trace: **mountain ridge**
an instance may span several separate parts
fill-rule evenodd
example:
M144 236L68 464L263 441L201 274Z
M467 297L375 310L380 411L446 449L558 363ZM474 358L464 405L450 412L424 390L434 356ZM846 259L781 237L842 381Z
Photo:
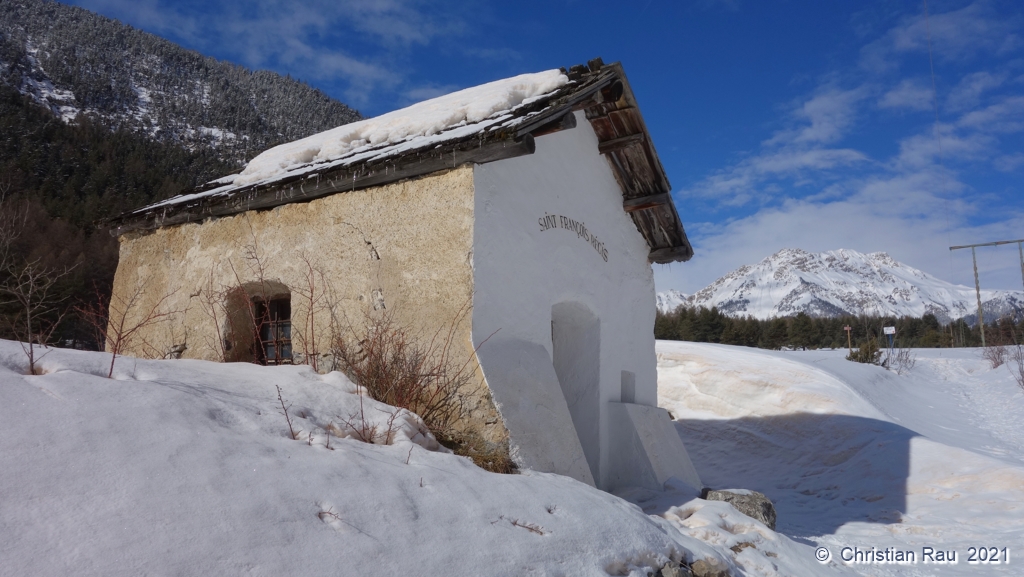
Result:
M678 306L716 308L728 316L752 316L759 319L792 316L802 312L814 317L834 317L843 315L906 316L920 317L932 313L942 324L959 318L973 324L978 314L974 288L952 284L897 261L885 252L863 254L846 248L818 253L786 248L753 265L743 265L690 296L673 290L658 293L657 306L664 313ZM1024 309L1024 293L1017 291L983 290L981 294L986 323L1008 313L1019 317Z

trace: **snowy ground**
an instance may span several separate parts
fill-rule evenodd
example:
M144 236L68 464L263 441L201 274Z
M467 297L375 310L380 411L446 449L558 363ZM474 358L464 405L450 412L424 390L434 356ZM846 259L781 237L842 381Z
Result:
M865 575L1024 575L1024 395L1005 366L993 370L975 349L917 351L917 364L910 373L900 376L880 368L845 361L845 351L770 352L709 344L658 342L660 404L671 411L704 484L717 488L739 487L762 491L776 503L779 531L797 541L827 547L835 564L844 547L915 552L917 565L849 565ZM997 547L1001 560L1007 547L1011 565L970 564L969 547ZM922 548L959 554L955 565L924 564Z
M671 559L716 559L728 567L731 551L682 534L663 518L647 516L633 504L565 477L531 472L516 476L487 473L461 457L440 450L415 416L401 413L392 421L399 430L391 445L361 443L346 422L361 424L358 388L338 373L321 376L304 367L261 367L247 364L119 359L114 379L105 378L110 355L53 349L41 360L42 374L30 376L20 346L0 340L0 576L115 575L649 575ZM759 528L722 503L713 503L705 513L718 510L710 525ZM383 431L395 410L362 397L365 421ZM284 391L300 439L291 439L278 403L276 384ZM327 449L327 427L339 427ZM761 526L771 540L780 540Z
M120 359L113 379L105 378L109 355L53 349L41 362L44 374L29 376L20 346L0 340L0 576L63 575L649 575L670 558L714 559L735 575L933 574L932 566L845 566L835 560L842 546L955 549L962 555L953 573L984 574L1016 568L968 565L964 556L968 546L1019 547L1024 527L1024 427L1012 417L1024 409L1024 399L1004 370L989 371L973 351L922 351L915 371L902 377L842 360L840 353L767 353L749 349L685 343L659 343L660 389L706 485L758 489L775 500L779 514L778 534L723 503L698 500L684 485L657 493L635 489L621 494L645 509L567 478L549 474L495 475L438 448L415 415L397 414L392 445L359 442L360 407L367 423L384 431L394 410L364 397L340 374L318 375L306 368ZM277 384L290 402L299 440L292 439L277 402ZM813 557L819 544L833 550L833 563L819 564Z

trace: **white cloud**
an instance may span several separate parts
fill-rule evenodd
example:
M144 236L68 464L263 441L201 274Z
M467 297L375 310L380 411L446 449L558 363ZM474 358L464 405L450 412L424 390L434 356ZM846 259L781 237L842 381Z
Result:
M917 111L931 110L933 106L933 91L931 85L915 80L905 79L896 87L884 94L878 102L878 106L882 108L907 109Z
M932 131L908 137L901 140L899 144L899 153L895 161L897 167L914 169L924 167L939 162L955 162L975 160L990 151L993 141L990 137L979 133L974 133L966 135L959 135L946 126L940 126L939 131L941 138L937 139Z
M730 206L742 205L754 199L765 180L780 177L798 177L801 173L826 171L831 169L850 166L868 161L867 157L859 151L848 149L833 149L822 148L802 150L792 149L763 153L710 176L683 192L684 195L711 198L722 204Z
M890 31L887 39L895 52L927 52L930 37L932 52L940 58L951 60L961 60L973 57L980 52L1001 53L1020 45L1019 22L1014 19L1004 19L994 13L989 2L979 1L960 9L942 13L931 13L926 21L923 15L912 17Z
M1007 77L1006 73L996 74L986 71L981 71L966 75L952 90L947 100L947 109L951 111L959 111L975 107L979 104L983 93L999 87L1004 83Z
M940 13L930 13L926 21L923 13L907 17L880 38L864 46L861 51L860 67L872 75L896 70L900 65L900 59L907 54L926 54L930 51L939 62L962 62L970 60L981 54L1006 54L1021 47L1023 43L1019 31L1023 28L1019 17L1006 18L994 12L989 1L980 0L961 9Z
M787 116L788 127L778 131L763 143L760 152L730 167L718 171L684 190L682 194L686 196L711 199L721 206L740 206L758 200L768 200L776 188L770 181L781 178L795 179L798 186L811 185L830 171L869 162L869 158L861 152L850 148L832 148L824 145L841 139L856 117L858 104L866 98L870 91L864 86L848 90L826 84L808 98L793 105Z
M1019 225L1024 214L1002 214L996 222L974 226L968 225L969 218L982 210L982 198L962 195L964 185L948 174L935 170L924 170L910 173L866 179L839 200L828 202L790 199L778 206L764 208L751 215L719 224L687 225L695 250L694 259L682 265L656 267L655 274L659 290L674 288L690 293L700 290L721 276L745 264L752 264L783 248L799 248L815 252L847 248L864 252L887 251L896 259L935 275L962 283L972 282L969 270L957 259L950 268L949 245L1019 237ZM983 270L983 283L990 288L1013 288L1021 282L1019 264L1014 275L1014 259L1003 261L994 258Z
M765 142L766 145L833 143L844 136L844 132L854 121L857 104L868 95L866 87L844 90L826 85L810 98L800 104L790 114L797 125L778 132Z
M916 118L916 125L885 124L886 115L872 119L868 114L879 109L929 111L935 104L930 80L919 76L900 80L894 87L889 79L908 55L914 55L918 66L928 50L924 18L908 17L860 50L860 68L831 72L821 86L789 108L782 120L783 126L744 159L713 173L676 195L680 206L710 199L716 208L733 215L723 222L685 223L697 255L685 265L655 268L659 290L673 288L692 293L742 265L754 263L785 247L819 251L848 248L864 252L886 251L899 260L954 282L972 283L968 257L949 253L948 246L1019 237L1024 214L1021 203L964 184L972 166L990 166L1009 172L1024 166L1024 153L1000 150L1005 134L1024 130L1024 97L1004 89L1012 81L1006 73L984 68L963 76L944 100L944 111L959 114L936 127L929 115ZM1020 46L1018 19L998 17L986 2L978 2L960 10L934 15L929 20L936 62L958 70L975 65L975 56L1000 54ZM992 259L981 265L983 286L1014 289L1020 285L1020 271L1015 259ZM864 133L885 134L885 140L897 143L898 151L876 159L846 142ZM879 85L890 88L879 95ZM870 150L888 150L885 145Z
M441 3L429 3L424 0L310 0L302 3L280 0L255 0L247 2L209 2L205 15L189 11L170 0L74 0L80 5L124 20L158 33L187 40L190 45L209 53L216 46L220 53L235 54L240 63L253 68L282 68L306 80L341 82L348 87L344 91L347 102L359 106L371 101L376 92L395 90L404 80L393 63L415 47L425 45L442 38L459 34L464 21Z
M962 116L957 123L959 127L977 130L985 130L1004 133L1024 131L1024 96L1013 96L1004 98L998 102L985 108L969 112Z
M1023 166L1024 166L1024 153L1016 153L1001 156L995 159L993 163L996 169L1005 172L1011 172Z

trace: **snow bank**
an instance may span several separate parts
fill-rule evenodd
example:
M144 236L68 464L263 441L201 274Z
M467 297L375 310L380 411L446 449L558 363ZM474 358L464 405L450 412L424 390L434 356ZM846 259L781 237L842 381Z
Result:
M321 376L302 366L269 367L184 360L152 361L119 358L114 380L105 378L109 354L51 349L40 363L45 374L27 377L23 352L17 344L0 340L0 575L355 575L649 575L673 557L727 559L729 551L707 545L621 499L563 476L531 472L503 476L483 471L464 458L437 449L416 416L401 412L402 434L389 446L331 436L328 450L326 426L357 417L360 406L373 424L384 425L394 409L360 396L358 388L338 373ZM288 400L299 440L292 440L277 399L277 385Z
M1011 554L1024 536L1024 427L1018 416L1024 412L1024 396L1005 367L993 370L981 358L977 349L917 350L917 367L902 377L878 367L845 361L845 351L770 352L731 346L658 341L660 404L671 412L702 479L711 487L739 486L765 493L777 505L779 533L831 550L832 564L870 575L932 575L1021 574L1013 556L1010 565L978 565L967 563L968 547L1010 547ZM957 565L843 565L837 558L843 547L914 550L920 555L925 546L960 552ZM673 509L655 501L645 512L658 512L682 528L703 523L687 521L692 506ZM713 527L710 534L686 533L710 542L734 543L729 533ZM815 575L813 569L792 574Z

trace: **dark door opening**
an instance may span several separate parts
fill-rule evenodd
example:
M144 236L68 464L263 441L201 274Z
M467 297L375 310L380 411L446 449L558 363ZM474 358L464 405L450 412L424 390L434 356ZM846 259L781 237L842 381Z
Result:
M253 300L254 313L257 326L257 340L256 355L258 363L266 365L291 364L292 358L290 298L273 299L268 302Z

